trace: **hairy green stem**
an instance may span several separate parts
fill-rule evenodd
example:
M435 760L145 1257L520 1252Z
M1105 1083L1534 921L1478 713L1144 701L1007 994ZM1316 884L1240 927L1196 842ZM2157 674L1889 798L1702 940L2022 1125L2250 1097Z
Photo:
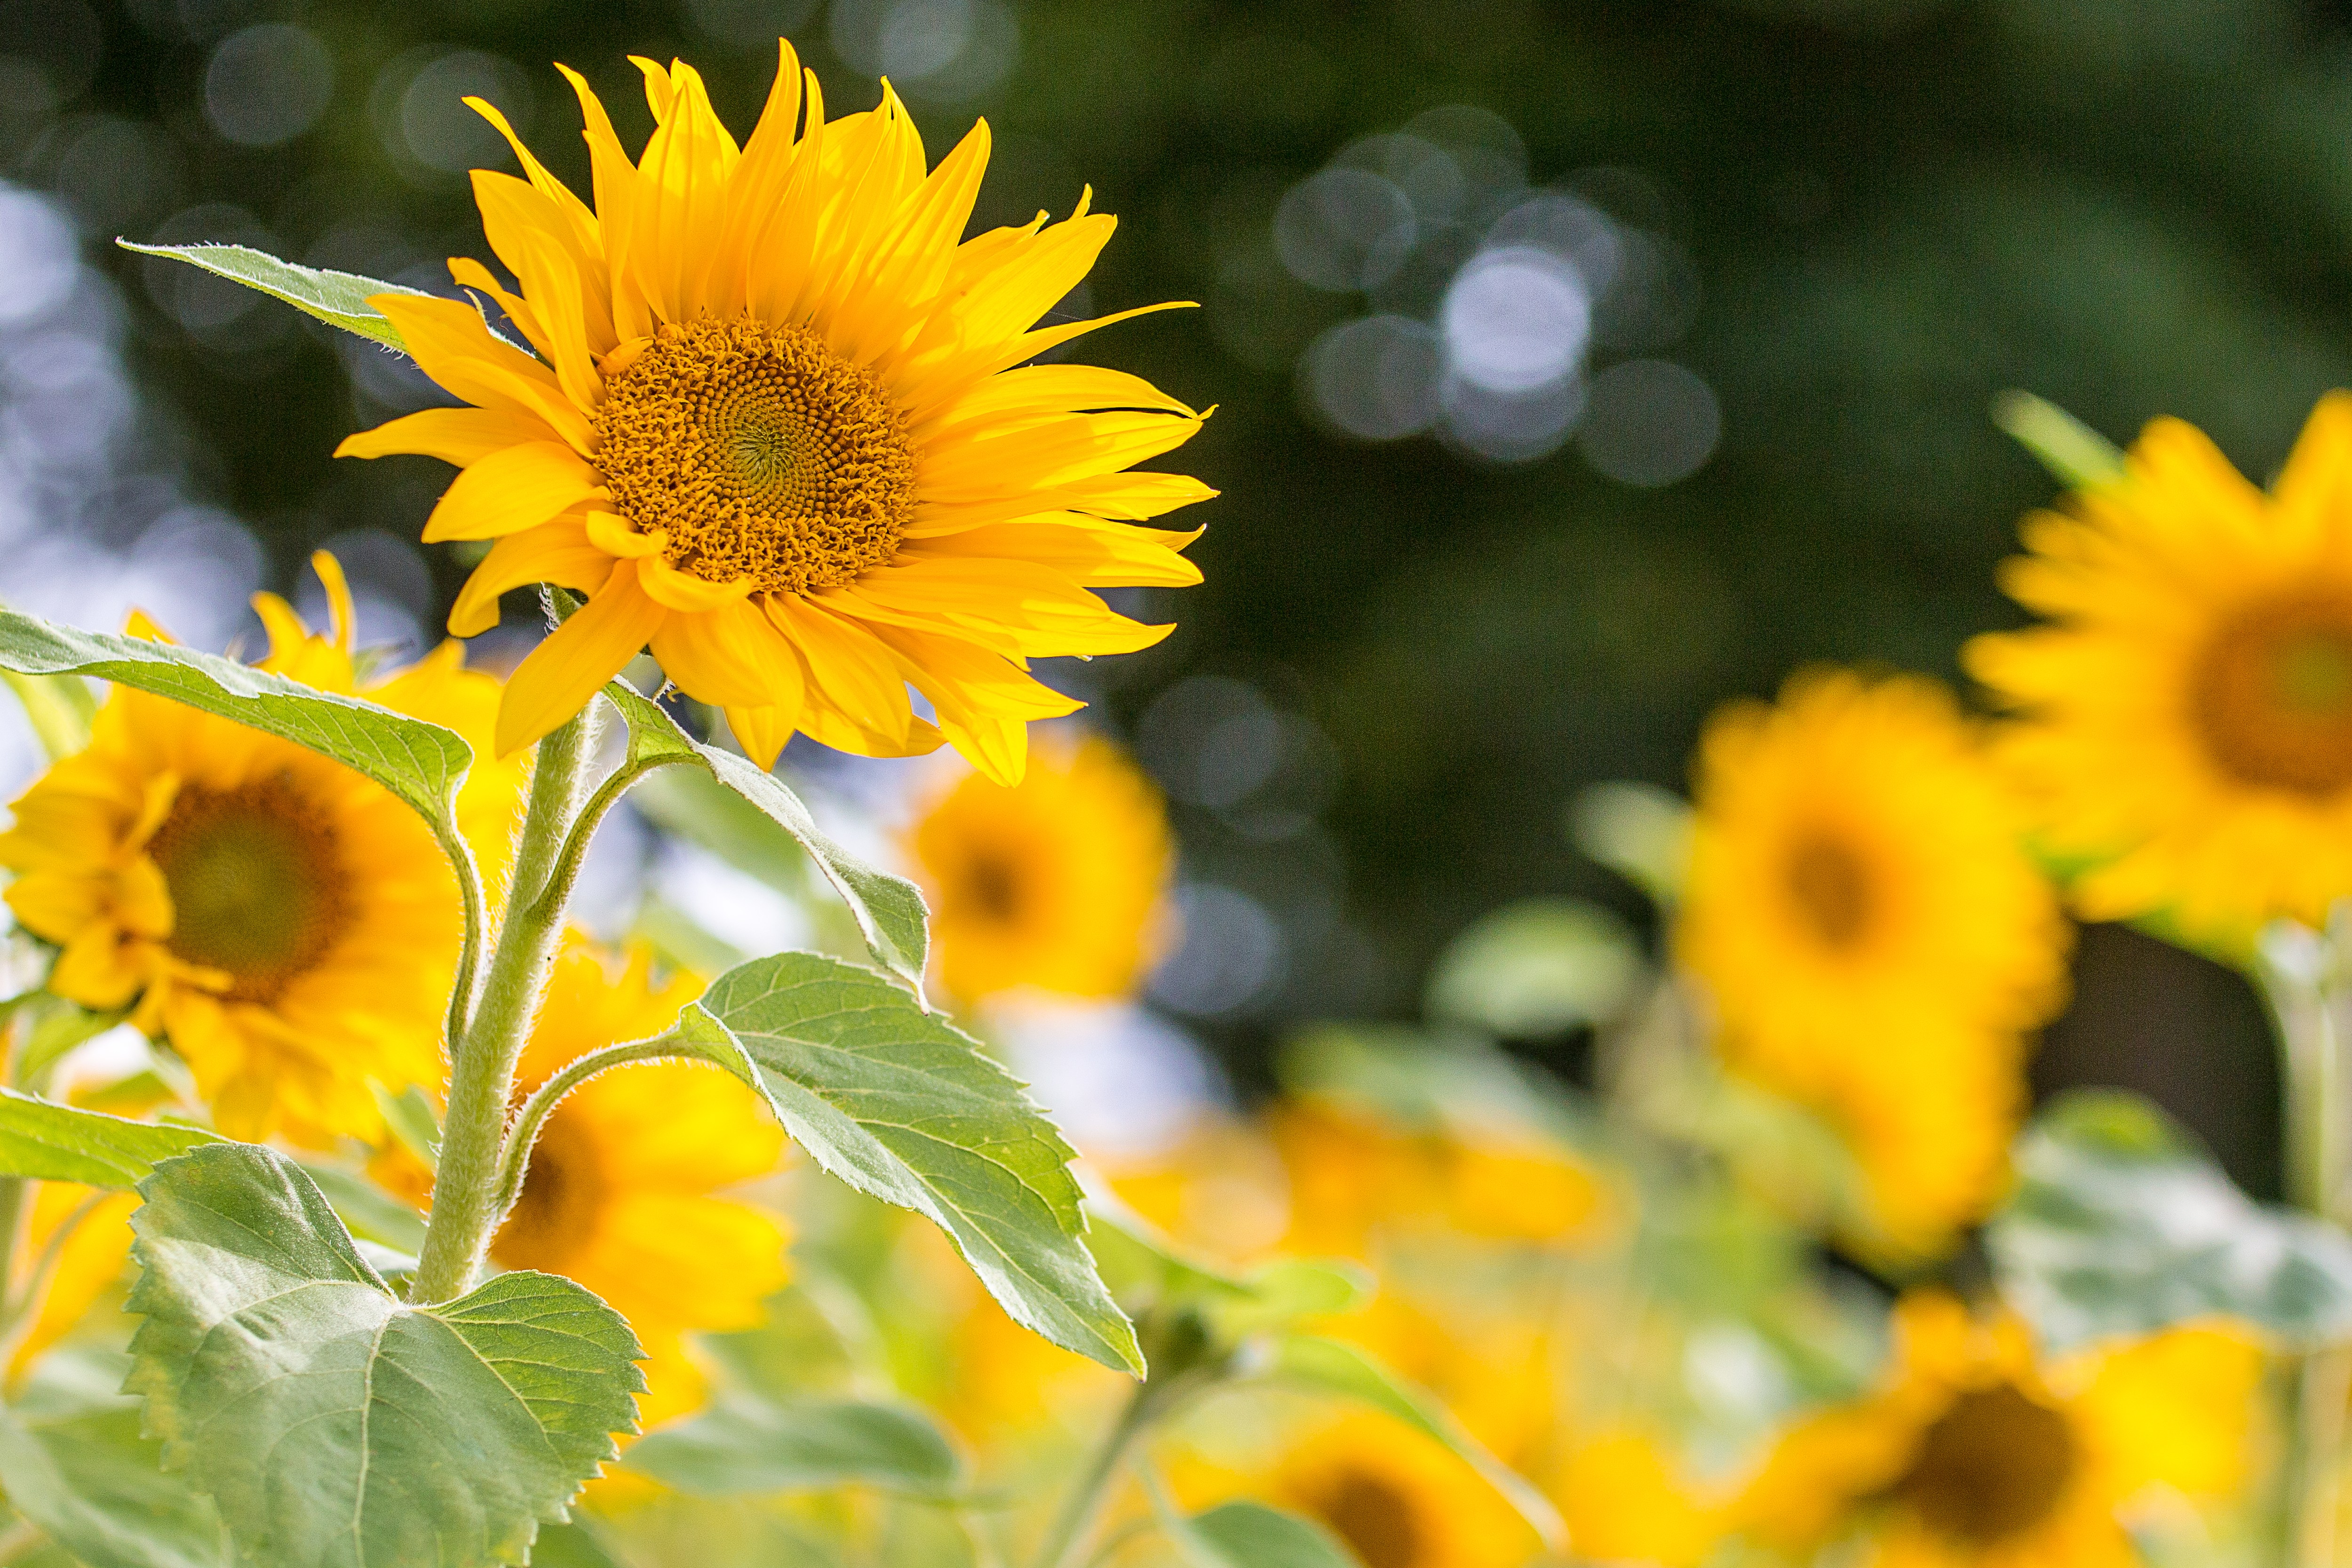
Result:
M1148 1381L1136 1386L1118 1418L1097 1446L1077 1482L1066 1495L1034 1560L1035 1568L1067 1568L1082 1560L1081 1552L1111 1489L1135 1443L1161 1412L1160 1392Z
M658 768L686 760L680 757L665 755L624 763L601 784L579 813L569 832L540 896L540 901L567 902L596 829L612 805L646 775Z
M604 1071L631 1063L674 1058L695 1053L684 1049L674 1031L645 1040L610 1045L575 1059L532 1091L511 1121L501 1159L490 1223L493 1233L518 1199L527 1174L531 1150L547 1116L573 1089Z
M538 743L530 798L516 852L514 878L495 948L482 978L478 1000L452 1049L451 1073L434 1202L410 1296L420 1303L451 1300L470 1289L491 1237L496 1191L517 1062L525 1043L562 931L562 900L544 900L579 811L581 791L594 752L594 702Z

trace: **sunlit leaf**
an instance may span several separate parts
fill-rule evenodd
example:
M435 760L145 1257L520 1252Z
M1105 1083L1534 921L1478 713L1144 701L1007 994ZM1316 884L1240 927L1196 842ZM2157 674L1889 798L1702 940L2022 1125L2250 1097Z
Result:
M629 727L629 765L666 759L696 767L799 844L847 905L877 962L919 990L928 953L928 911L920 891L911 882L866 865L822 832L803 802L781 780L736 753L694 742L658 705L617 680L604 689ZM646 798L651 813L663 826L689 837L711 837L710 847L738 861L740 845L754 829L738 812L708 813L703 809L663 810L661 786Z
M1625 1006L1644 967L1632 932L1613 912L1580 900L1532 899L1511 904L1481 918L1448 944L1432 972L1425 992L1426 1012L1433 1020L1462 1024L1507 1038L1538 1037L1611 1020Z
M683 1421L651 1431L628 1450L625 1465L678 1490L708 1496L761 1494L862 1483L920 1496L944 1498L954 1493L961 1480L961 1463L939 1428L922 1413L904 1406L854 1401L814 1401L778 1406L726 1402Z
M142 1275L128 1306L145 1319L132 1342L134 1365L125 1389L144 1398L147 1426L164 1439L164 1464L213 1498L244 1558L286 1568L459 1568L525 1562L541 1523L561 1521L576 1489L615 1453L612 1434L633 1429L638 1346L621 1317L573 1282L525 1270L500 1275L458 1300L423 1308L400 1302L366 1262L315 1184L293 1162L260 1146L222 1143L164 1163L139 1187L146 1201L133 1219Z
M943 1228L979 1278L1014 1319L1057 1343L1115 1368L1142 1370L1132 1328L1111 1299L1080 1238L1085 1229L1078 1185L1067 1168L1073 1152L1017 1083L985 1056L975 1042L877 973L825 956L795 952L753 961L719 977L698 1004L741 1043L787 1131L824 1170L865 1193L928 1215Z
M2016 1194L1988 1227L1987 1243L2006 1294L2052 1346L2068 1346L2104 1336L2142 1334L2200 1317L2223 1313L2265 1328L2289 1342L2316 1346L2352 1333L2352 1237L2294 1211L2258 1205L2242 1194L2188 1133L2144 1100L2114 1091L2067 1095L2042 1114L2018 1142Z
M100 1187L130 1187L149 1174L155 1163L219 1141L215 1133L190 1127L143 1122L58 1103L0 1087L0 1174L79 1183Z
M180 261L278 299L327 323L397 351L405 352L405 342L389 320L367 302L372 296L386 294L420 294L424 291L341 271L316 269L283 261L262 251L231 244L146 245L118 239L123 248L144 255Z

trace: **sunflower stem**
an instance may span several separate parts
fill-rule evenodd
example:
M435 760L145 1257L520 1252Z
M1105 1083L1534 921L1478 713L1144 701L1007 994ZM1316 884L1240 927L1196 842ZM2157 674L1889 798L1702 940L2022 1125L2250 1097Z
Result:
M530 1092L512 1119L506 1138L488 1227L493 1234L520 1196L527 1173L532 1148L548 1115L574 1089L607 1070L634 1063L686 1058L709 1059L675 1030L647 1039L608 1046L576 1058Z
M558 874L562 846L579 813L583 786L594 754L595 707L593 703L538 742L529 803L516 852L514 879L497 941L480 984L479 1000L452 1053L451 1076L432 1209L410 1297L422 1303L451 1300L470 1289L490 1240L516 1068L562 932L563 900L544 898Z
M1067 1568L1076 1563L1130 1449L1158 1415L1156 1391L1148 1381L1136 1385L1116 1422L1100 1441L1079 1479L1067 1494L1034 1560L1036 1568Z

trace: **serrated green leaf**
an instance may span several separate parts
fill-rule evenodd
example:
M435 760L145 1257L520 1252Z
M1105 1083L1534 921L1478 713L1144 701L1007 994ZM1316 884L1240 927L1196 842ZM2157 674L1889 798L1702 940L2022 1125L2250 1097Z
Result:
M707 1496L753 1495L862 1483L928 1498L950 1497L960 1486L963 1470L954 1450L929 1416L908 1407L856 1401L814 1401L772 1406L740 1403L721 1404L685 1420L654 1430L630 1447L624 1464L680 1491Z
M26 674L73 673L115 681L279 737L348 765L382 785L420 814L454 855L463 843L455 827L454 801L474 756L468 742L449 728L394 712L358 697L325 692L225 658L170 644L58 625L0 608L0 666Z
M1358 1401L1385 1413L1446 1447L1470 1465L1526 1519L1555 1551L1565 1542L1564 1525L1556 1508L1529 1482L1505 1465L1459 1423L1432 1394L1414 1386L1356 1346L1319 1336L1296 1335L1284 1339L1277 1346L1268 1375L1296 1386Z
M14 1089L0 1087L0 1175L26 1176L105 1187L129 1187L148 1175L156 1163L220 1141L215 1133L190 1127L142 1122L54 1102Z
M424 295L422 290L341 271L316 269L284 261L261 251L232 244L146 245L118 238L121 247L142 255L180 261L278 299L327 323L400 352L406 352L404 342L388 319L366 301L373 296L389 294Z
M1357 1568L1357 1558L1318 1522L1254 1501L1236 1500L1215 1507L1187 1521L1182 1543L1187 1558L1199 1568Z
M779 779L738 754L696 742L656 704L618 680L606 685L605 694L622 714L628 729L628 765L641 765L663 759L693 765L795 840L846 903L875 960L920 992L929 945L928 910L919 889L908 880L866 865L821 831L804 803ZM739 812L707 813L701 809L666 810L662 785L644 797L648 812L660 825L690 838L716 836L707 846L725 854L746 836L748 826ZM761 859L749 862L755 874Z
M597 1534L583 1521L543 1526L530 1553L530 1568L625 1568L620 1560L605 1548Z
M1986 1241L2005 1293L2053 1348L2113 1335L2142 1334L2200 1317L2224 1314L2263 1327L2291 1344L2317 1347L2352 1334L2352 1237L2305 1215L2256 1204L2243 1195L2187 1132L2146 1101L2116 1091L2069 1094L2055 1102L2022 1134L2016 1150L2017 1187L2010 1202L1988 1226Z
M161 1446L142 1436L136 1405L117 1399L101 1407L45 1416L0 1407L0 1483L10 1505L88 1568L223 1568L228 1560L220 1521L211 1503L157 1466Z
M783 953L739 966L715 981L698 1004L741 1044L788 1133L825 1170L855 1188L935 1220L1009 1315L1056 1343L1115 1368L1143 1371L1132 1326L1112 1300L1083 1244L1079 1189L1067 1166L1074 1153L1016 1081L989 1059L974 1041L874 972L814 953Z
M213 1498L241 1553L255 1563L297 1568L460 1568L525 1562L541 1523L564 1521L570 1498L616 1451L612 1434L633 1429L638 1344L620 1316L572 1281L528 1271L502 1274L458 1300L423 1308L398 1301L365 1261L316 1185L292 1161L257 1145L217 1143L161 1163L141 1187L134 1252L144 1270L127 1308L142 1316L125 1390L143 1397L148 1427L164 1440L164 1464Z

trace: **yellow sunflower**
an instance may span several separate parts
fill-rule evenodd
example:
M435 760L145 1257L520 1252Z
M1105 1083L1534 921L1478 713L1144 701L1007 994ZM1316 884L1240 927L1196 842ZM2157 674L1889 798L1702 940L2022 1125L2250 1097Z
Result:
M462 911L455 879L428 830L410 808L355 772L292 743L118 685L97 715L89 749L58 763L14 804L15 826L0 837L0 863L18 873L5 897L24 927L61 949L47 984L58 994L94 1009L132 1008L131 1020L186 1059L221 1131L248 1140L276 1132L315 1144L342 1133L371 1138L382 1123L372 1085L438 1084L443 1016L462 937ZM387 679L361 682L352 658L351 601L335 562L314 557L332 605L332 637L313 636L283 600L265 594L254 601L272 640L262 668L329 691L351 693L465 733L482 753L459 798L459 819L493 888L502 876L526 770L488 757L499 682L461 668L462 650L453 642ZM136 616L132 635L163 637Z
M1188 1507L1204 1507L1228 1497L1249 1496L1317 1520L1349 1547L1365 1568L1519 1568L1535 1558L1539 1543L1532 1530L1475 1469L1437 1444L1382 1414L1353 1412L1307 1428L1262 1468L1248 1474L1198 1463L1183 1468L1173 1478Z
M2154 421L2129 452L2122 479L2075 492L2072 516L2036 512L2021 531L2028 554L2004 563L2002 587L2049 624L1974 639L1964 651L1965 668L2016 715L2002 749L2031 794L2053 849L2101 861L2079 876L2072 890L2090 919L2126 919L2164 910L2187 936L2242 951L2263 923L2282 916L2316 924L2333 900L2352 893L2352 394L2322 398L2269 495L2246 481L2202 433L2176 419Z
M1677 953L1713 1002L1724 1058L1734 1069L1822 1114L1853 1149L1866 1188L1870 1240L1899 1251L1927 1250L1987 1210L2004 1181L2007 1146L2023 1104L2024 1036L2053 1015L2066 995L2069 934L2053 890L2021 847L2021 813L1945 689L1926 679L1812 670L1791 679L1778 706L1736 703L1709 721L1696 764L1696 816Z
M2264 1356L2252 1339L2229 1323L2200 1324L2045 1363L2022 1321L2007 1314L1979 1319L1950 1296L1919 1292L1898 1303L1895 1363L1876 1394L1798 1423L1774 1448L1737 1508L1748 1533L1785 1549L1809 1552L1832 1538L1853 1537L1869 1568L2126 1568L2142 1561L2128 1529L2167 1499L2210 1504L2239 1493L2249 1476Z
M767 763L795 731L862 755L910 755L949 742L1001 784L1022 776L1026 722L1080 706L1024 674L1029 657L1129 652L1166 634L1111 612L1090 588L1198 581L1178 552L1196 535L1130 526L1213 493L1189 477L1126 470L1189 439L1202 416L1135 376L1081 365L1016 365L1121 316L1034 328L1089 269L1114 223L1088 211L962 238L991 145L983 122L932 170L906 109L886 86L879 108L826 122L817 81L785 45L760 123L739 151L691 68L638 59L656 129L633 165L597 100L574 72L594 174L594 211L548 174L488 104L468 100L510 140L528 179L477 171L474 186L491 248L520 281L510 294L477 261L453 260L456 281L495 300L539 357L498 338L470 305L404 295L375 297L423 370L471 408L425 410L345 441L341 454L428 453L463 467L425 526L425 540L497 540L458 599L450 627L463 637L494 625L502 592L544 580L588 595L586 605L526 659L510 682L497 732L505 753L561 724L646 643L683 690L724 709L745 749ZM908 682L929 700L938 727L911 711Z
M699 1405L705 1383L687 1351L688 1333L747 1329L761 1321L762 1300L785 1283L787 1228L767 1210L714 1194L772 1173L783 1152L783 1133L749 1089L720 1070L697 1063L653 1062L617 1068L578 1087L550 1114L532 1151L519 1200L492 1241L491 1258L499 1267L562 1274L593 1290L627 1318L644 1347L648 1391L639 1401L640 1420L648 1426ZM518 1072L523 1093L591 1049L659 1034L701 990L700 981L682 974L656 986L642 948L617 961L573 933L560 954Z
M73 1330L123 1273L133 1237L128 1220L141 1200L131 1192L105 1192L71 1183L34 1183L24 1226L26 1257L37 1267L54 1251L47 1287L33 1324L6 1368L11 1379L20 1374L45 1350Z
M1652 1563L1656 1568L1701 1568L1725 1537L1728 1523L1727 1506L1687 1476L1680 1460L1654 1434L1631 1426L1612 1426L1585 1435L1568 1453L1551 1495L1561 1510L1570 1538L1580 1557L1596 1562Z
M1083 998L1129 994L1165 948L1171 924L1167 898L1175 856L1160 795L1140 770L1111 742L1090 735L1073 743L1046 744L1022 782L1009 788L979 773L967 775L934 800L908 840L930 903L942 982L951 994L969 1002L1024 986Z

